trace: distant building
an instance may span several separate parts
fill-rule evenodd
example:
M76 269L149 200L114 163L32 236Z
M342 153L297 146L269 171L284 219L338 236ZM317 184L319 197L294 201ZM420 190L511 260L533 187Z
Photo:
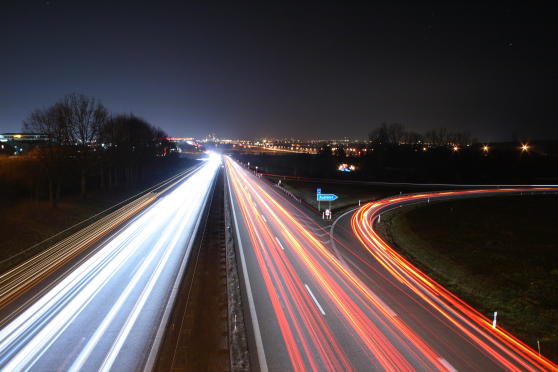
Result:
M46 141L50 138L45 134L35 133L4 133L0 135L0 142L16 142L20 143L27 142L41 142Z
M0 136L0 148L3 150L9 150L11 154L15 155L19 155L28 150L49 140L49 138L46 134L36 133L2 133Z

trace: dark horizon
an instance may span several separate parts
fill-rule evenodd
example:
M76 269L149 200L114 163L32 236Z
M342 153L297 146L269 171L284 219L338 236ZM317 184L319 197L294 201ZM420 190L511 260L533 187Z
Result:
M558 138L557 115L552 92L557 80L553 14L541 8L506 3L450 5L417 4L345 6L331 2L300 5L219 6L122 2L98 2L93 5L74 4L68 1L4 2L0 8L0 29L4 55L0 62L0 132L21 131L22 122L32 110L50 105L68 93L77 92L98 98L114 113L133 113L164 129L172 136L203 136L213 132L219 137L247 138L270 137L321 138L366 138L369 131L383 122L399 122L411 130L422 132L437 127L458 131L468 130L481 141L510 141L514 132L518 137L541 139Z

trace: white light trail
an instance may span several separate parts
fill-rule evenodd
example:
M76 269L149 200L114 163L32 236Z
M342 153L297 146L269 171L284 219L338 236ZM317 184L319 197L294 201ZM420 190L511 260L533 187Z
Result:
M171 291L173 281L162 281L162 273L174 270L181 264L175 258L187 254L185 241L195 234L196 221L200 218L214 179L221 162L220 155L210 154L207 162L173 190L161 198L94 254L47 292L28 308L0 330L0 368L7 370L18 370L47 367L43 358L51 357L47 351L57 342L70 344L81 337L67 330L77 318L91 320L95 325L95 330L73 360L71 370L79 370L94 357L96 368L118 366L118 356L131 331L139 325L136 321L155 291ZM109 302L98 300L109 285L112 292L117 287L116 293L110 293L113 300ZM100 339L113 345L107 351L99 351ZM140 324L148 329L152 324ZM122 324L116 319L126 319ZM144 340L148 346L152 340Z

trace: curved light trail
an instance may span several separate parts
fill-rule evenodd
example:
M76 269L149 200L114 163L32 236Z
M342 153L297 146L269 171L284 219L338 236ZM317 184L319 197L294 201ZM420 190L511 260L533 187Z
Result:
M348 246L338 241L350 254L341 259L322 237L323 229L303 211L304 207L293 205L272 187L230 159L225 159L234 220L247 291L251 302L250 309L256 336L260 368L264 370L283 371L289 370L300 371L380 370L393 371L434 370L445 371L468 370L551 370L554 365L502 330L493 330L484 317L479 324L461 319L466 305L453 296L451 302L441 304L438 297L447 292L439 288L406 262L405 272L397 266L402 264L401 258L386 252L390 247L376 245L379 241L370 224L374 209L361 208L352 222L360 241L350 232L352 240ZM357 265L344 263L355 259L351 255L362 242L367 248L361 256L354 256L366 264L366 270L360 270ZM406 197L392 198L393 203L402 202ZM438 315L437 311L444 311L448 318ZM415 201L422 196L411 196L409 200ZM448 196L452 193L439 193Z
M288 366L285 360L274 361L274 355L268 353L266 357L274 370L290 367L294 370L362 370L371 368L377 370L412 370L416 368L445 370L443 362L408 326L403 323L383 303L379 298L350 271L346 269L324 244L275 199L277 195L272 194L261 185L260 180L252 176L231 160L227 160L227 169L232 193L240 211L253 254L272 309L277 322L272 327L280 334L288 357ZM358 358L348 356L358 352Z
M220 156L212 155L204 165L166 191L144 211L136 217L89 257L0 330L0 367L5 370L135 370L143 368L147 357L152 351L155 333L161 325L162 316L169 303L176 277L186 261L216 174L221 162Z
M383 212L405 204L413 204L433 199L495 195L506 193L558 191L556 188L510 188L497 190L491 189L458 191L418 194L384 199L380 201L368 203L357 210L352 216L351 221L352 230L369 253L398 281L413 292L418 297L454 326L462 335L470 339L484 353L496 361L508 370L558 370L558 366L540 355L533 349L500 327L494 328L491 320L474 309L438 283L430 278L410 263L393 249L390 245L381 238L374 228L374 223Z

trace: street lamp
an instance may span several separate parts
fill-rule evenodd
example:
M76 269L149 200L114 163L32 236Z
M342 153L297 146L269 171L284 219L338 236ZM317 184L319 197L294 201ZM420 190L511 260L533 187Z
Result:
M453 146L453 151L456 152L460 151L459 150L459 147L456 145Z
M524 152L528 152L530 147L528 144L522 144L521 147L521 151Z
M484 151L482 152L488 153L489 149L489 146L487 145L483 145L482 150Z

